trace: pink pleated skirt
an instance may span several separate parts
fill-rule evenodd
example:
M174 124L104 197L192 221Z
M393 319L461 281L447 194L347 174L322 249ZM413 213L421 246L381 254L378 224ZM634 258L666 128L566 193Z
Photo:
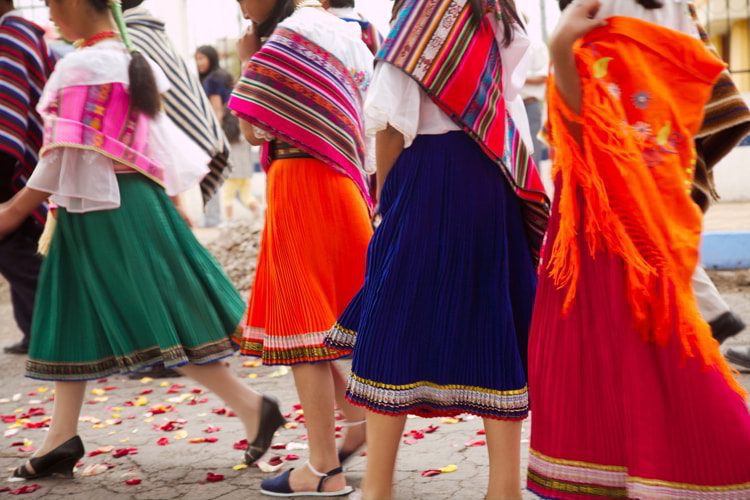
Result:
M684 359L676 333L666 348L646 342L635 329L626 294L624 267L621 259L604 252L592 257L584 251L581 260L581 275L575 302L568 316L560 314L565 292L557 289L541 265L529 349L529 383L532 413L532 426L528 476L528 488L544 498L587 498L591 497L652 498L750 499L750 416L746 402L730 388L718 370L704 368L698 359ZM559 213L554 213L543 255L546 263L559 223Z

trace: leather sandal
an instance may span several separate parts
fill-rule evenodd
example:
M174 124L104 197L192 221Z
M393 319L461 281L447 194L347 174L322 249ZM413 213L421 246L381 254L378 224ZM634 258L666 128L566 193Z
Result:
M305 465L313 474L319 478L318 486L316 491L311 491L297 492L293 491L290 485L290 478L291 472L295 469L290 469L275 477L264 480L261 484L261 494L268 496L279 497L332 497L345 496L350 494L354 491L351 486L347 486L340 490L331 492L326 492L322 491L326 480L344 472L340 466L326 473L322 473L316 470L308 461Z

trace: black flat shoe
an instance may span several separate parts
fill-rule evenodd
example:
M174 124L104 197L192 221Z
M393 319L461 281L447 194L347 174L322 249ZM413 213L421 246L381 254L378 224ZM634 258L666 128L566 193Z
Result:
M22 355L27 355L29 346L22 341L15 344L8 346L4 347L3 351L7 354Z
M45 455L40 457L31 458L28 462L34 472L30 472L25 464L17 468L13 473L13 478L21 478L30 480L48 477L56 474L71 478L73 477L73 470L77 462L83 457L85 452L83 444L79 436L75 436Z
M263 394L260 415L260 419L258 433L254 441L249 444L244 456L246 465L252 465L264 455L271 446L275 432L280 427L284 425L286 421L280 411L278 403L273 399Z
M727 311L709 323L712 331L712 335L720 344L744 330L746 326L740 318L731 311Z
M156 379L171 378L178 378L182 376L180 373L173 369L167 368L162 364L157 364L145 370L132 373L127 376L130 380L139 380L145 377Z

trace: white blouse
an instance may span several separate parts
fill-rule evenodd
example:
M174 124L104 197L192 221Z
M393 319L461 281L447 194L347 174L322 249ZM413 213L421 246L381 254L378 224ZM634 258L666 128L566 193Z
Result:
M681 32L697 38L700 36L694 21L689 11L689 4L691 0L664 0L662 8L654 9L647 9L640 5L634 0L603 0L602 5L596 16L600 19L615 16L622 16L635 18Z
M407 149L418 135L437 135L461 129L452 119L442 111L422 89L417 82L402 71L387 63L380 63L376 68L365 105L366 132L370 137L387 128L389 124L403 135ZM533 153L533 145L525 109L519 93L524 84L530 63L529 54L530 41L523 30L516 28L513 40L508 48L503 45L503 29L501 24L493 19L497 42L502 57L504 94L511 115L514 120L529 151Z
M120 194L113 160L97 152L70 147L52 149L41 158L27 184L30 188L51 194L50 202L76 213L115 209L120 206ZM189 189L200 182L208 172L209 156L183 132L162 112L149 122L148 156L164 168L164 183L167 194L174 196ZM37 108L43 118L50 100L57 91L70 86L115 83L129 84L128 71L130 57L121 42L108 41L70 53L58 63L46 86ZM168 80L160 68L150 60L160 92L166 92L169 88Z

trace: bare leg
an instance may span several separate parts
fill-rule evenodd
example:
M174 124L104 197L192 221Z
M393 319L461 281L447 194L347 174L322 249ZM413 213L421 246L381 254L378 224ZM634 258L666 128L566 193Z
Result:
M490 472L487 499L521 499L520 458L520 446L522 421L508 421L488 419L484 419L489 456Z
M53 409L52 421L49 430L41 447L34 453L34 457L39 457L45 455L78 434L78 422L86 389L86 382L55 382L55 397ZM29 471L33 472L31 465L27 462L26 467Z
M330 363L322 363L296 365L292 368L297 390L304 413L308 436L310 455L310 463L316 470L325 473L339 466L335 441L334 394L334 385L331 373ZM293 470L290 479L290 485L293 491L316 491L319 480L306 466ZM337 491L343 489L346 485L346 479L342 473L329 479L325 482L324 491Z
M366 437L366 427L363 423L366 417L366 410L353 405L347 400L345 396L348 381L335 363L331 363L331 368L335 390L335 399L338 407L343 413L348 424L345 429L345 435L341 450L346 453L351 452L359 448L365 443Z
M193 379L216 394L230 407L235 411L243 423L248 441L252 442L257 435L259 424L259 413L261 406L262 398L260 394L252 389L241 380L223 361L201 365L189 364L178 369L178 371Z
M393 496L393 479L396 459L400 441L406 421L406 416L388 416L368 411L367 416L367 433L368 457L365 477L363 483L363 500L390 500Z

